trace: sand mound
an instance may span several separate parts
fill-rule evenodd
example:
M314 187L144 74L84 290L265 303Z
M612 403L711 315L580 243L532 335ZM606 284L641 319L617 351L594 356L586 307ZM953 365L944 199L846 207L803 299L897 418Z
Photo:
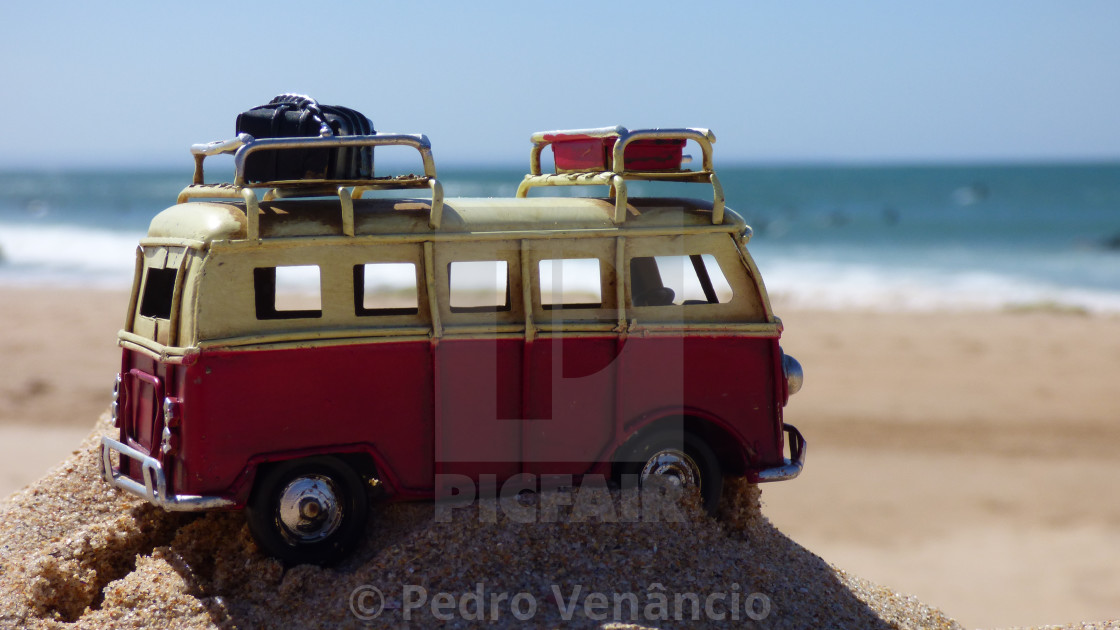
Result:
M758 487L728 482L718 520L704 516L692 501L642 500L640 506L623 493L596 487L521 496L515 505L494 500L438 509L427 503L375 507L365 540L350 560L335 568L300 566L288 569L258 551L240 513L170 514L105 486L97 474L97 444L110 425L104 415L93 433L71 457L43 479L12 496L0 509L0 625L7 627L268 627L469 626L482 619L503 626L558 626L597 627L614 621L648 627L742 626L746 627L921 628L958 627L951 619L911 597L895 593L835 569L782 534L760 515Z

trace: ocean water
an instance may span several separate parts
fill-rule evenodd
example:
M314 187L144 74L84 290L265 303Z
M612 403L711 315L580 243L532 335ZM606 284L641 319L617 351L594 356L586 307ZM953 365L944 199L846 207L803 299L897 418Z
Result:
M925 310L997 309L1019 307L1066 307L1101 313L1120 313L1120 164L1074 165L719 167L729 207L744 215L755 231L750 246L771 294L787 304L828 309ZM136 245L154 214L174 203L177 192L190 181L190 164L176 172L0 172L0 300L3 286L84 286L123 288L130 286ZM447 196L512 196L524 172L517 168L486 170L444 167L440 172ZM704 185L634 183L631 194L711 195ZM579 194L582 189L549 189L550 194ZM603 188L589 188L584 194L604 195Z

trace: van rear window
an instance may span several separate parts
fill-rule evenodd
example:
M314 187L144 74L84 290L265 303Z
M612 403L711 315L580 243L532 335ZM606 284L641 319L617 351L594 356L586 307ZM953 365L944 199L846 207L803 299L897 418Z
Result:
M357 316L410 315L418 313L418 296L416 264L408 262L382 262L354 265L355 312Z
M510 311L510 300L508 266L506 260L498 261L458 261L450 263L448 268L450 294L449 305L451 312L458 313Z
M254 282L256 317L263 320L278 319L319 318L322 314L320 279L320 271L318 265L302 265L254 268Z
M176 282L177 270L173 268L149 268L145 278L144 291L140 306L140 315L158 319L170 319L173 302L173 295Z
M551 259L541 260L539 264L540 277L539 282L542 308L546 310L566 308L600 308L602 304L601 280L599 260L594 258L581 259Z

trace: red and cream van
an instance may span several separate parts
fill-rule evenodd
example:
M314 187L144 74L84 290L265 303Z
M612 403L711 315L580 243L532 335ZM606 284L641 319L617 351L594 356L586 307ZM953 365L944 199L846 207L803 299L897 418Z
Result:
M613 128L534 134L530 170L514 198L444 198L425 136L388 134L257 139L244 135L229 141L195 146L195 177L173 206L156 215L139 247L126 327L118 334L123 353L112 409L119 436L102 440L103 478L168 510L245 509L252 532L263 549L290 562L331 562L347 552L365 529L371 481L391 500L432 499L449 479L496 484L519 475L661 479L698 488L707 508L715 506L725 476L745 476L754 483L789 479L801 472L806 444L797 429L783 423L783 407L802 384L801 367L778 346L782 329L747 247L751 228L728 208L712 165L712 133L698 129L640 130ZM407 146L419 152L424 175L338 180L246 181L245 161L257 151ZM626 189L633 179L707 184L710 199L637 198ZM204 184L203 161L218 154L234 155L235 177L229 184ZM608 197L529 196L539 186L605 185ZM682 169L682 146L697 145L704 156L700 168ZM424 190L420 198L370 197L370 190ZM551 147L556 172L541 173L541 152Z

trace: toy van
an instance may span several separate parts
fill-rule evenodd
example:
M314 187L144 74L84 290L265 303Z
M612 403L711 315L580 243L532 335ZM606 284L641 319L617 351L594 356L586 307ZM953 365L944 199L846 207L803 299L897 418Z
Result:
M288 138L238 138L194 147L194 183L181 191L177 203L155 216L139 248L111 414L120 435L102 438L102 474L106 481L168 510L244 509L253 535L263 550L290 563L338 561L365 530L371 482L383 487L385 500L424 500L440 496L449 480L495 485L518 475L658 479L698 489L706 508L714 508L726 475L764 482L795 478L803 468L805 439L783 420L783 407L802 382L801 366L778 346L782 328L746 245L752 231L726 204L712 164L713 133L702 129L631 130L615 127L534 134L530 170L513 198L444 198L426 136L382 133ZM350 179L307 178L252 182L244 173L249 158L273 152L389 147L418 151L424 174ZM711 199L636 197L627 191L635 179L705 184ZM225 154L235 157L232 183L205 184L204 159ZM607 186L605 198L529 195L541 186ZM686 141L701 148L700 168L682 168ZM541 173L541 152L551 147L556 172Z

